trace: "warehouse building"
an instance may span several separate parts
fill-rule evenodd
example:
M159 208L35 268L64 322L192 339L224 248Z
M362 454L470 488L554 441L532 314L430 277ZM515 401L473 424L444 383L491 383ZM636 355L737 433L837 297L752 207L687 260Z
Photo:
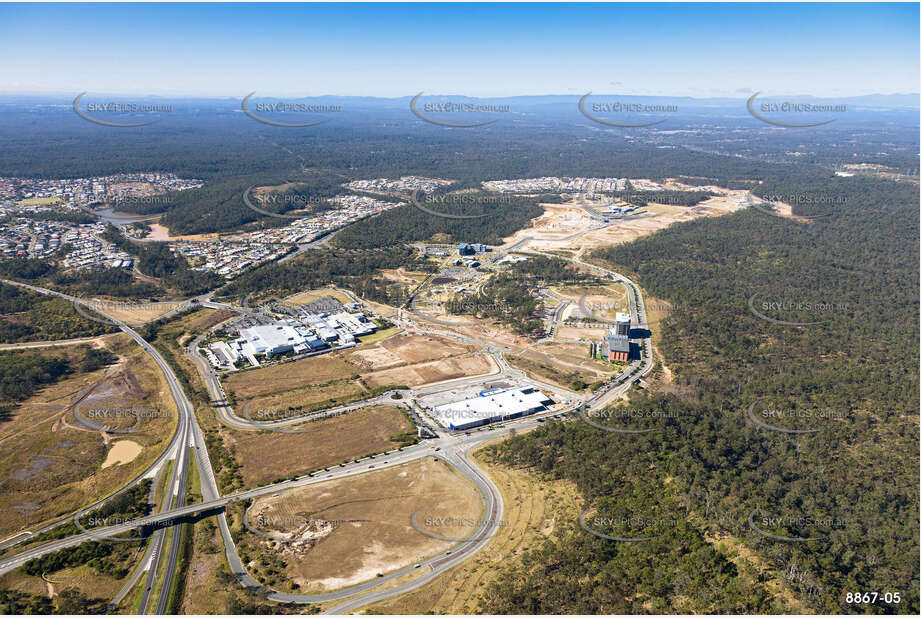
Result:
M240 331L243 351L252 355L263 354L270 356L287 352L305 345L308 338L308 333L301 329L286 324L257 325Z
M480 396L434 407L431 412L434 419L443 426L452 430L463 430L491 423L520 417L547 410L555 402L536 388L526 387L496 391L484 391Z

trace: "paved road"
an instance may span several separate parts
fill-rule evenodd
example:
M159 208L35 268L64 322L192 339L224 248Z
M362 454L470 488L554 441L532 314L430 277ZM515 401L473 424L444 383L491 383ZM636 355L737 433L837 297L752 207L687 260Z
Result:
M276 601L300 603L318 603L364 593L332 608L331 613L351 611L368 604L405 593L424 584L471 556L488 543L498 528L503 508L498 489L492 481L469 460L467 453L481 442L507 434L511 429L526 430L537 426L545 416L556 416L573 411L581 401L558 413L526 417L469 432L446 435L419 445L386 455L386 462L368 464L369 459L331 468L327 471L222 497L219 493L202 435L189 403L171 370L154 350L130 328L115 321L157 359L167 377L175 399L187 424L184 430L176 432L183 447L190 434L202 480L203 503L185 506L174 503L174 508L124 524L94 530L93 534L118 535L146 524L169 525L184 516L220 509L230 503L254 498L283 490L364 473L373 465L378 469L400 465L421 457L437 456L454 466L481 489L486 500L488 514L479 530L465 543L425 562L349 588L318 595L302 595L266 590L267 597ZM649 338L643 340L644 356L619 376L624 382L597 392L584 403L590 408L600 407L614 394L619 394L653 367ZM0 575L13 569L32 558L89 540L90 535L82 534L47 543L17 555L0 560ZM262 586L249 575L239 558L222 509L217 516L232 572L242 585L252 590L263 590ZM632 281L614 272L570 258L575 263L625 283L630 291L631 312L640 328L646 328L645 306L638 288ZM427 567L425 574L409 582L387 590L374 590L387 581ZM43 293L51 293L79 302L71 296L12 282ZM511 370L500 353L495 356L503 370ZM175 567L175 551L170 560L168 567Z
M177 406L178 416L177 428L169 447L145 472L113 495L118 495L156 470L169 458L175 459L170 482L164 497L164 503L160 513L168 513L185 500L188 445L193 445L196 449L199 472L203 487L209 484L208 493L217 498L216 484L202 434L195 418L193 406L186 396L180 383L170 367L156 349L145 340L133 329L122 321L106 316L153 357L166 378L172 396ZM23 287L42 294L58 296L81 306L93 307L93 303L56 291L17 282L2 280L6 283ZM155 578L161 552L156 548L151 555L150 571ZM168 584L175 568L169 568L158 608L166 602L162 596L168 596ZM170 546L168 567L175 567L178 540ZM153 545L162 544L165 530L159 528L154 534ZM102 530L97 529L90 534L97 539ZM78 517L96 505L92 505L78 513ZM32 554L36 550L31 550L15 557ZM82 537L84 535L74 535L64 541ZM144 606L149 591L145 590Z
M8 541L0 547L5 548L11 547L33 536L50 530L71 520L74 516L81 517L110 499L123 493L146 478L154 476L167 460L172 458L172 454L181 439L182 420L183 412L180 405L176 405L179 410L179 421L169 445L151 465L119 490L85 507L73 515L47 525L27 536L23 533L18 533L24 535L12 542ZM171 391L175 386L181 394L181 388L168 366L159 354L131 328L122 322L113 319L112 321L139 343L154 359L168 377L172 376L175 382L170 384ZM28 289L42 294L58 296L72 302L92 307L91 303L87 303L80 299L69 295L39 287L8 280L0 280L4 283ZM176 391L172 391L173 397L176 398Z

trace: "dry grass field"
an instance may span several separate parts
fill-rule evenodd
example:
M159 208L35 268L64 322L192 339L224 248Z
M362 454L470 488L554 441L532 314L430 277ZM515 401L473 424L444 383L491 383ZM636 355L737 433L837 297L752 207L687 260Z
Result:
M579 514L580 495L571 482L539 479L525 471L489 462L482 450L474 454L474 458L498 486L502 494L505 508L497 534L487 547L468 560L422 587L405 595L363 608L359 611L376 614L464 614L488 612L488 607L478 608L480 595L495 577L499 567L519 560L523 552L538 546L543 539L554 536L574 525Z
M429 273L418 272L414 271L409 271L403 268L397 269L383 269L379 271L382 277L388 280L409 285L413 285L423 282L429 275Z
M166 313L177 308L182 303L176 302L150 303L139 304L133 307L131 303L113 303L99 302L98 304L94 303L92 308L132 326L141 325L154 320Z
M556 333L556 339L563 340L579 340L600 342L607 332L605 327L595 328L559 327Z
M420 511L419 522L426 518L463 518L475 520L481 516L483 508L482 497L476 488L446 463L430 458L395 467L288 491L275 498L268 497L257 500L250 509L250 521L269 520L288 522L296 529L299 521L317 522L318 531L303 534L302 541L294 543L274 541L250 534L247 539L253 554L265 552L285 560L284 578L296 584L300 591L308 592L338 589L408 566L447 550L456 543L436 539L418 532L410 523L412 513ZM458 532L457 525L439 528L435 534L469 536L476 528L468 526ZM260 558L255 558L249 566L258 573L262 570ZM288 532L293 530L276 530L271 533Z
M77 567L63 569L50 574L44 580L39 576L30 576L17 571L13 571L0 576L0 589L15 590L31 594L53 597L58 596L64 589L75 589L90 599L95 599L105 602L115 596L127 580L127 577L120 579L98 573L91 566L82 565Z
M329 354L307 358L275 366L233 373L229 374L224 380L224 388L234 394L238 401L262 395L293 389L307 385L324 383L334 380L346 378L357 373L356 368L342 360L342 353L335 352Z
M545 380L569 389L573 382L579 380L587 385L616 375L620 370L614 365L588 357L588 344L570 343L542 343L542 344L523 349L507 354L508 363L540 379Z
M290 407L312 410L361 399L369 395L371 389L395 385L415 386L466 375L475 375L492 371L491 361L475 354L477 346L434 335L394 336L349 350L321 355L275 366L229 374L224 381L224 388L234 396L238 411L248 404L251 409L284 409Z
M321 420L288 427L304 433L259 432L224 430L225 440L240 467L245 486L252 487L263 485L283 476L287 477L394 448L400 444L390 439L399 434L415 431L413 426L396 406L373 406Z
M154 460L167 445L176 423L176 412L164 378L154 361L124 334L106 339L106 345L120 357L120 362L110 367L89 373L77 373L41 390L14 409L11 419L0 427L0 538L72 511L119 488ZM128 463L101 467L115 441L129 440L141 446L141 452ZM111 428L130 429L131 434L112 434L80 425L73 414L76 408L85 418ZM48 355L77 354L76 345L65 348L41 349L34 352ZM132 409L145 411L135 417L123 412Z

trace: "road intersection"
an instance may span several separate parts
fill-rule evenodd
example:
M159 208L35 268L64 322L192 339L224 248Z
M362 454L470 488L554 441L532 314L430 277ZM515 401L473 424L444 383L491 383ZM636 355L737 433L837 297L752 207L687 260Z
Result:
M438 432L438 437L414 446L387 453L387 461L368 464L368 458L282 482L221 496L215 478L203 435L191 404L171 368L154 348L124 322L110 318L112 322L129 335L153 357L165 375L179 412L177 428L169 447L150 468L118 493L158 472L167 460L174 461L166 499L157 514L41 544L0 560L0 575L16 568L31 559L102 536L112 538L143 526L154 527L153 540L140 568L148 573L147 589L143 592L145 604L158 569L166 528L194 515L215 512L224 542L227 559L238 582L247 589L263 591L268 599L288 603L316 603L343 600L329 609L330 614L350 612L368 604L403 594L432 580L482 549L496 533L504 509L499 489L469 457L469 452L486 441L508 435L512 430L523 431L537 427L549 417L566 417L576 410L599 409L618 396L653 368L651 344L647 336L642 343L642 355L605 386L584 399L574 397L571 405L560 410L526 417L465 432ZM436 457L451 465L478 487L484 497L486 509L481 525L467 541L423 562L348 588L319 594L293 594L267 589L249 574L240 559L224 513L225 506L285 490L366 473L374 466L374 470L401 465L425 457ZM242 429L263 429L268 422L280 426L302 422L303 418L259 422L236 415L227 403L216 375L192 345L189 352L200 368L221 422ZM572 258L564 258L582 267L624 284L629 292L630 309L638 329L647 330L645 307L639 288L627 278L615 272ZM176 528L168 552L165 580L156 607L157 614L165 611L172 574L175 570L181 528ZM190 452L194 453L202 488L202 502L185 506L185 491ZM501 373L522 375L506 363L500 347L451 332L430 331L483 345L496 361ZM4 281L39 293L57 295L78 305L93 306L88 302L66 294L13 281ZM389 393L376 398L321 412L336 413L387 400ZM204 306L230 309L247 313L245 309L214 302L207 296L196 300ZM418 570L420 576L388 589L381 586ZM79 511L85 513L102 503L105 499ZM461 384L474 378L461 378L453 382ZM409 320L402 312L400 319Z

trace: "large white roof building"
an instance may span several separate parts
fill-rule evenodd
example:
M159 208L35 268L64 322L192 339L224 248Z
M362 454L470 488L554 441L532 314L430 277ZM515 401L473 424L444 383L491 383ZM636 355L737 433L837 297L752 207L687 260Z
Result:
M307 338L305 333L300 332L293 326L281 324L274 324L270 325L262 325L240 330L240 335L245 341L244 348L252 354L262 354L271 355L284 353L304 344Z
M432 415L437 422L448 429L461 430L494 422L523 416L546 410L554 401L533 387L524 387L495 392L468 399L437 406L432 409Z

